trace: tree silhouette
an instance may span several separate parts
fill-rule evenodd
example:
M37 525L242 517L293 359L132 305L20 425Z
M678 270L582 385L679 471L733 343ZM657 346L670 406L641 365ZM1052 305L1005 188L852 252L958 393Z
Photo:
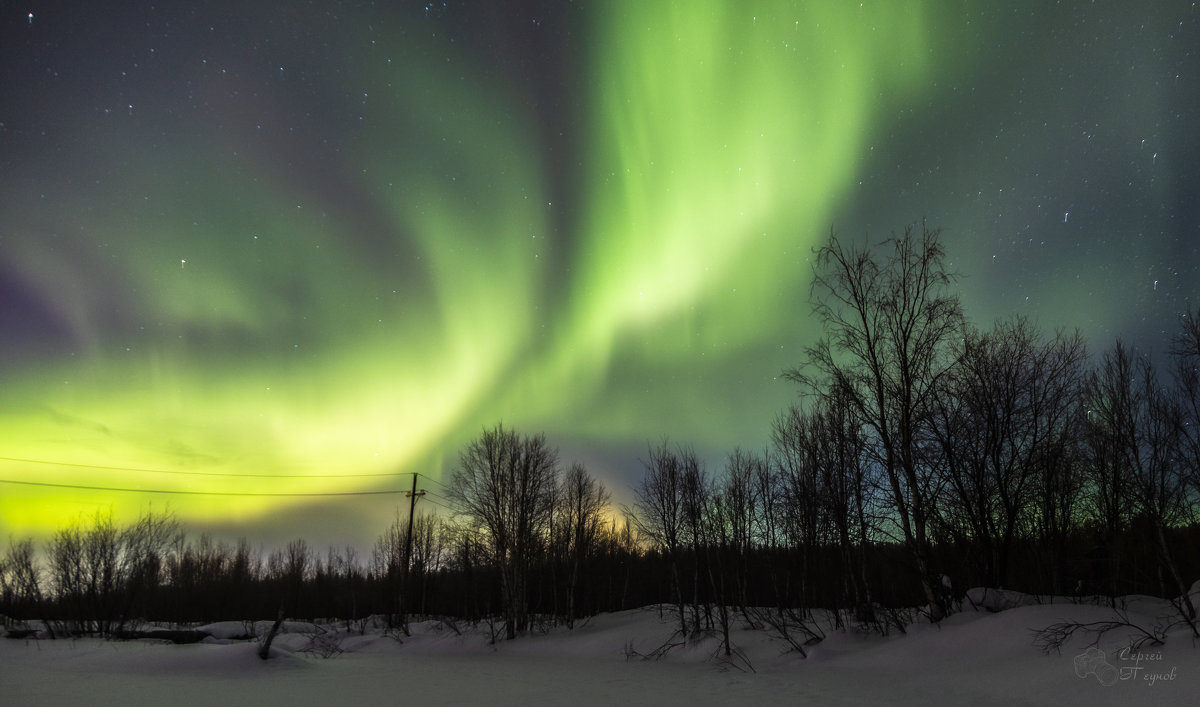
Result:
M812 295L812 309L828 335L806 351L807 365L784 374L814 390L845 391L862 423L870 432L875 453L884 471L903 541L912 557L934 621L945 615L939 578L929 563L929 525L934 508L929 467L922 458L922 438L926 436L931 408L952 361L948 346L961 335L964 320L959 298L948 290L956 278L947 268L938 230L931 230L922 224L919 234L912 225L874 248L860 249L845 245L835 236L817 250Z
M507 637L511 639L528 628L528 581L531 564L543 541L550 519L557 475L557 452L547 445L544 435L524 437L499 425L491 430L486 430L462 451L458 466L451 476L450 495L457 511L484 530L499 574Z
M650 449L648 458L644 463L644 473L640 484L637 488L635 503L629 515L638 530L666 559L669 569L671 589L671 599L676 605L681 631L685 636L688 631L683 602L680 565L685 533L685 493L684 466L679 455L664 441L659 447Z
M991 332L968 331L956 351L956 363L949 374L946 394L937 397L934 407L935 421L931 429L939 444L944 480L946 526L975 545L983 565L983 577L988 586L1008 586L1009 560L1018 530L1032 525L1040 479L1040 466L1051 461L1069 430L1079 391L1080 369L1086 352L1080 335L1058 334L1054 340L1043 344L1037 330L1025 319L997 323Z

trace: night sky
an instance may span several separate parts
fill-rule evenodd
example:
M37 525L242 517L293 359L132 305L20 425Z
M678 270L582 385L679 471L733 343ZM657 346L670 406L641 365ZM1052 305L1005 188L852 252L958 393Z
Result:
M444 481L463 443L494 423L545 434L566 462L582 461L625 501L648 445L666 439L695 446L714 469L732 448L763 449L773 419L798 393L779 377L821 333L808 314L811 251L833 231L856 243L876 242L922 219L942 230L969 317L980 325L1021 312L1047 330L1079 327L1097 352L1121 337L1163 351L1181 313L1200 304L1200 9L1195 2L636 2L322 3L3 3L0 31L0 479L53 485L0 484L0 534L36 534L101 507L123 516L170 507L191 527L271 543L303 535L313 544L370 542L402 505L412 472L422 473L423 505L445 503ZM145 495L97 488L172 491Z

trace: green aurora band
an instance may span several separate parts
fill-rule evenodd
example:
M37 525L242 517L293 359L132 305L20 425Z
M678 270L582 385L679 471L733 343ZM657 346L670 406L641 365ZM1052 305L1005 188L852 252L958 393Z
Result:
M188 495L197 492L328 494L394 489L398 482L363 475L416 470L437 477L463 441L497 421L556 437L639 446L662 435L720 450L762 440L769 420L743 419L734 401L761 399L779 367L727 375L777 346L785 328L803 326L810 249L826 232L879 117L914 96L932 70L922 3L693 2L596 3L589 57L580 71L582 204L552 204L537 131L526 103L463 55L438 64L373 20L373 52L345 60L364 98L355 115L314 113L293 93L226 99L232 78L197 75L215 130L199 124L181 139L148 140L134 121L96 138L84 160L126 176L68 190L77 224L32 214L5 247L25 278L42 286L76 349L6 373L0 413L4 479L183 492L172 496L14 485L4 487L0 509L9 532L44 533L99 505L123 517L166 503L188 523L255 523L312 497ZM556 238L555 222L569 222L570 246ZM37 187L7 202L37 204ZM330 78L324 91L347 91Z

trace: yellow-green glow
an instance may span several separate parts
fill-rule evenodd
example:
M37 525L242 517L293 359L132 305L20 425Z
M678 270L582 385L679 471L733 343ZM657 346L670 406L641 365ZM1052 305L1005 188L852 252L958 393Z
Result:
M558 351L559 367L572 379L600 381L611 357L621 349L635 350L637 359L663 376L707 359L705 366L735 358L743 346L779 335L781 323L795 317L811 247L827 230L833 208L852 184L853 171L881 111L908 97L928 70L924 7L907 3L631 2L606 5L595 61L593 142L588 173L592 190L580 226L586 244L565 342ZM645 417L618 409L603 411L590 422L615 434L635 434ZM677 388L679 410L696 416L687 387Z
M0 461L2 478L76 485L206 492L323 494L401 488L408 482L360 476L409 470L437 475L428 460L452 456L460 442L498 420L603 440L652 439L663 433L662 407L674 406L703 443L738 445L719 389L704 389L705 370L733 365L741 351L775 337L802 306L809 248L825 231L884 112L917 90L927 72L926 21L920 3L600 2L590 10L588 52L575 79L583 111L579 204L552 204L534 114L483 66L452 50L447 61L424 60L412 37L374 29L381 46L354 76L364 97L360 121L317 156L292 153L286 142L260 156L208 134L173 153L176 169L140 145L137 133L116 131L100 160L126 165L124 181L79 198L79 232L37 222L9 242L7 257L45 289L73 342L73 352L7 374L0 403L0 456L61 464ZM119 517L168 503L185 521L260 522L311 497L147 495L9 485L0 488L0 511L6 528L42 533L99 505L113 505ZM214 476L140 472L100 467L199 472ZM305 474L342 475L321 479L263 478Z

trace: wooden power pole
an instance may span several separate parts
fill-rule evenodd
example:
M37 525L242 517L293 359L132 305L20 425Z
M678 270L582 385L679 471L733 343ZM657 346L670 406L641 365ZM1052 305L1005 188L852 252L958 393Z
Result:
M417 481L418 475L413 473L412 490L405 495L410 499L410 509L404 557L404 568L400 596L400 616L401 624L407 636L406 608L404 602L404 595L409 591L409 584L414 515L415 515L415 505L418 497L425 495L425 490L417 492Z
M406 578L409 570L411 555L413 526L415 509L415 504L418 497L425 495L425 490L417 492L417 474L413 473L412 490L405 495L410 499L410 510L406 540L405 559L405 572Z

